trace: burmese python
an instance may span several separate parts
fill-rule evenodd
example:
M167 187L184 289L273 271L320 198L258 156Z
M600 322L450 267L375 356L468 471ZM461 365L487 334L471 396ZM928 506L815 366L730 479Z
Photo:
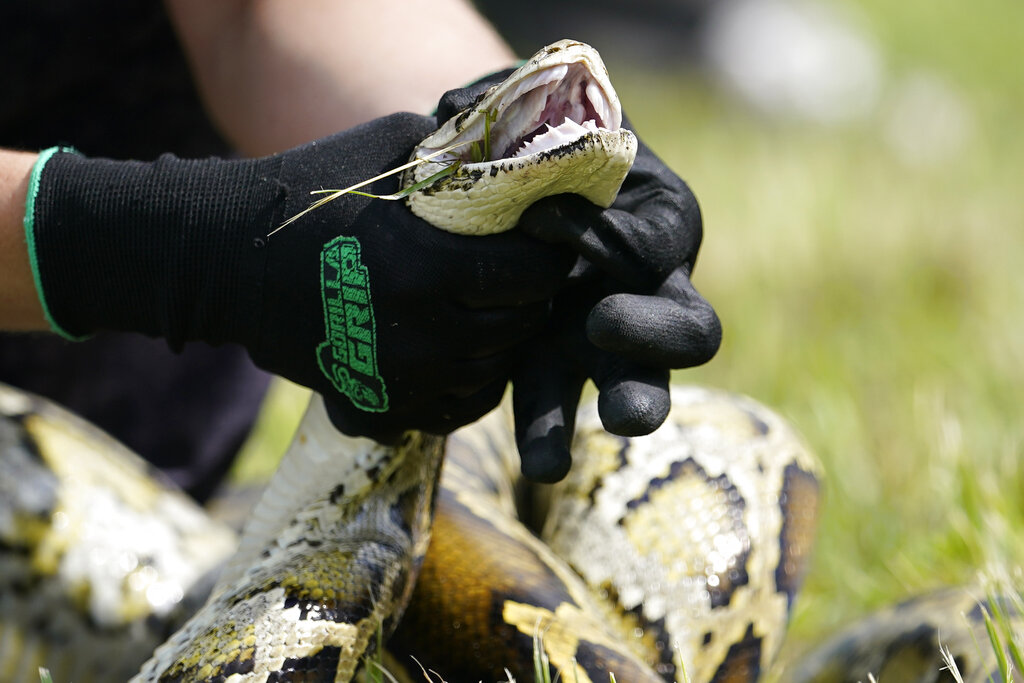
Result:
M604 433L593 408L582 411L575 449L577 465L546 502L546 527L540 541L516 516L515 449L506 414L500 411L452 436L440 484L433 541L414 589L410 572L424 548L433 470L440 462L440 440L413 435L398 449L351 450L356 444L317 429L324 423L321 402L314 400L273 482L250 518L250 531L276 519L300 519L250 560L246 543L225 569L207 606L156 651L139 680L224 680L233 672L253 680L347 680L376 633L375 613L392 629L392 609L410 592L413 599L388 646L397 666L412 667L408 654L452 680L500 680L506 667L521 679L531 669L535 633L562 680L604 681L611 670L620 681L658 681L672 677L680 657L693 680L750 680L772 660L781 640L788 611L803 572L813 532L818 489L815 461L792 431L776 416L748 399L704 390L676 388L668 424L649 437L629 439ZM122 680L168 632L180 599L204 590L203 574L231 554L230 532L156 480L148 468L101 433L45 402L5 388L0 393L0 484L4 493L0 516L0 599L5 607L0 643L19 643L0 654L0 680L32 681L38 664L50 666L56 681ZM343 472L355 463L394 495L368 496L357 513L349 506L371 482ZM300 487L307 504L300 513L276 509L282 486ZM317 462L316 483L294 479L306 459ZM75 572L91 564L91 577Z
M581 681L623 681L645 683L679 680L681 660L691 681L761 681L777 650L810 550L818 498L818 464L781 418L747 398L704 389L676 387L667 424L650 437L619 438L602 431L593 405L582 411L570 477L553 489L532 490L513 479L518 466L507 413L499 411L451 436L440 481L433 535L408 606L387 646L387 668L405 681L420 678L412 658L451 681L470 681L531 680L536 634L555 674ZM45 401L0 385L0 682L38 683L37 667L48 666L56 683L126 680L205 598L218 567L235 549L235 536L104 433ZM257 680L344 681L361 658L330 639L341 622L364 618L386 594L363 600L354 585L396 587L374 572L377 542L400 535L381 530L379 518L373 529L347 527L341 536L280 539L290 553L271 564L257 558L249 589L197 616L218 629L191 629L211 668L170 668L160 680L218 681L256 666L260 649L272 668ZM864 682L872 671L883 681L941 681L939 642L951 648L965 680L981 682L996 668L991 651L973 644L985 639L977 591L949 590L890 609L839 635L785 678L800 683ZM315 457L324 435L309 430L323 415L313 402L278 481L301 487L288 470L304 457ZM411 519L423 513L421 487L414 483L410 499L392 507L389 524L411 527ZM427 468L436 465L437 443L408 443L397 453L412 454ZM259 597L276 593L278 604L265 604L269 618L253 613ZM361 552L362 561L345 563L346 538ZM304 518L329 520L344 508L323 509ZM519 518L517 511L544 530L538 539ZM245 620L230 616L248 604ZM262 620L276 630L248 628ZM973 633L957 617L965 612Z
M316 397L234 554L232 533L153 480L152 474L108 438L42 401L5 389L0 394L0 681L34 681L38 664L50 666L57 681L126 680L156 643L163 642L133 681L349 680L379 633L395 633L388 646L398 671L409 665L408 653L452 681L503 679L505 666L520 679L531 670L535 635L553 670L569 681L681 679L680 661L693 681L757 681L778 649L810 548L818 496L817 465L798 439L774 414L747 399L695 389L674 391L672 413L664 427L649 437L627 439L604 434L592 411L581 414L573 472L550 496L542 542L515 517L514 450L500 413L453 437L441 477L443 440L410 432L396 449L335 433ZM431 159L405 175L404 186L421 185L408 199L413 211L440 227L452 230L451 208L465 204L471 232L508 229L525 206L543 195L585 188L594 203L610 205L636 151L635 136L619 128L622 114L597 54L582 44L563 41L549 47L422 143L413 157ZM554 171L556 181L524 183L520 195L499 188L538 161ZM216 585L205 605L171 636L174 627L203 599L216 575ZM488 206L487 223L474 219L477 206ZM434 541L426 552L435 499Z

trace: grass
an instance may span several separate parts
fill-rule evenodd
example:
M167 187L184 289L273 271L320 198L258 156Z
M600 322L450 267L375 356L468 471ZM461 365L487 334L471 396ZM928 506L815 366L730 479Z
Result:
M874 116L839 129L757 118L693 77L612 74L640 134L693 186L704 211L706 236L694 282L719 311L726 332L721 352L707 367L678 373L677 381L703 383L749 394L780 411L797 425L824 463L828 478L816 556L792 626L794 650L867 610L942 584L965 582L990 561L1019 565L1024 542L1024 422L1019 418L1024 385L1024 213L1020 184L1024 178L1024 85L1008 71L1017 66L1024 29L1020 5L1007 1L972 6L950 3L861 3L888 66L886 91ZM911 165L885 140L890 111L907 73L929 71L957 95L973 122L962 145L930 165Z
M827 476L817 552L791 628L789 657L799 653L824 633L874 608L941 585L966 582L991 561L1017 567L1024 561L1024 420L1020 419L1024 384L1024 260L1024 79L1020 78L1020 45L1024 43L1024 4L1006 0L959 3L946 0L862 0L856 5L876 38L887 70L881 102L873 115L858 123L834 129L760 118L688 74L611 71L626 108L643 138L693 186L704 211L706 234L694 282L721 314L725 332L722 350L711 365L679 373L676 380L711 385L749 394L788 416L823 460ZM924 144L945 151L928 165L908 162L886 138L903 86L922 72L940 80L960 102L970 122L958 147L940 135ZM271 410L261 438L278 454L294 425Z

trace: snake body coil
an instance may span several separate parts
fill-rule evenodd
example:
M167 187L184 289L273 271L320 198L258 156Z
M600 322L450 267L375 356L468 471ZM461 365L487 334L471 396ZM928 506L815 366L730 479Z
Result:
M373 643L378 624L393 635L388 644L391 670L407 682L420 677L410 656L451 681L532 677L535 640L561 680L650 682L681 680L681 660L691 681L759 681L777 649L806 562L818 499L817 466L799 439L776 415L746 398L694 388L674 388L672 413L664 426L652 436L629 439L604 434L592 408L582 411L571 476L547 496L517 485L514 444L506 414L496 413L451 437L438 491L432 542L422 556L440 450L438 441L413 435L397 449L341 451L332 434L308 430L323 409L314 403L295 441L306 449L291 453L249 520L258 534L279 531L261 551L244 543L230 564L235 537L116 442L51 404L0 385L0 682L38 683L37 667L48 667L57 683L125 680L210 592L211 575L222 577L208 602L149 659L138 681L347 681ZM853 683L881 673L885 680L938 682L938 646L950 648L966 681L982 683L997 669L993 651L975 644L985 639L979 591L952 589L890 609L840 634L797 667L789 680L801 683ZM345 488L294 469L313 465L334 476L361 462L371 476L346 474ZM286 487L301 490L310 503L296 509ZM1006 603L1002 613L1019 629L1024 617ZM544 532L538 538L519 518L519 510Z
M454 680L498 680L506 667L519 678L532 670L533 640L537 634L554 672L581 681L623 680L640 682L672 679L680 656L694 680L754 680L774 655L806 557L817 497L816 463L793 433L772 414L746 399L695 389L677 389L669 422L651 437L628 439L605 435L593 409L582 413L573 473L548 501L543 541L516 517L515 452L507 417L499 412L453 436L440 482L433 543L427 552L426 540L441 451L441 440L413 433L397 448L339 440L330 431L318 432L324 408L314 400L284 461L248 521L248 531L203 608L156 650L134 681L350 680L379 627L397 632L389 647L397 663L409 665L408 653ZM201 589L203 572L227 557L232 546L228 533L175 492L156 482L147 468L105 436L40 400L5 389L0 394L5 439L0 457L1 482L18 483L25 495L0 509L3 548L0 598L9 606L0 640L35 644L0 659L1 680L31 681L37 666L46 664L61 681L118 680L116 656L133 662L167 632L154 618L174 611L151 602L96 624L96 606L79 599L90 590L66 571L78 552L90 552L100 568L134 567L109 581L131 586L133 572L181 597ZM69 531L53 523L85 496L126 498L106 524L126 527L149 515L151 535L170 543L160 561L85 527L87 517ZM598 552L590 540L604 528L594 514L619 527ZM17 580L35 585L36 595L17 595ZM174 570L186 561L195 564L189 577L175 577ZM130 596L107 596L113 606L128 604ZM123 476L110 483L111 463L117 463ZM23 610L40 604L31 620ZM144 501L130 493L149 490ZM257 549L254 538L270 538Z

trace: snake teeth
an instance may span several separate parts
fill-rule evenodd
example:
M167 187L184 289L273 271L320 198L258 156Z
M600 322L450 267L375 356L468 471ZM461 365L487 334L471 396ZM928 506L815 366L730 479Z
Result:
M491 130L491 161L520 155L517 150L549 129L559 127L566 123L576 125L567 127L563 132L577 131L573 138L557 138L558 144L565 144L583 135L586 131L580 127L591 123L589 130L603 129L613 131L620 129L621 113L617 105L613 105L584 61L547 68L527 78L497 104L497 118ZM542 148L534 147L535 151L552 148L555 144Z
M453 156L466 163L495 161L511 157L523 144L551 127L557 127L567 121L582 125L591 121L596 128L615 131L621 127L621 108L602 61L595 50L581 43L562 41L542 51L500 84L494 86L471 109L458 114L421 145L421 153L427 153L462 142ZM486 159L472 158L482 147L490 151ZM561 49L552 51L552 47L564 45Z
M550 124L545 124L546 131L523 143L521 147L511 156L516 157L521 157L540 152L567 144L585 135L589 132L597 132L598 127L593 120L588 120L580 124L570 119L566 119L563 123L553 128Z

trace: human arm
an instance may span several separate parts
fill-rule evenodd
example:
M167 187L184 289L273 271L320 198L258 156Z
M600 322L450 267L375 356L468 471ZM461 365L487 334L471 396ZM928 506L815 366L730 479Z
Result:
M464 0L432 0L428 2L385 0L378 2L320 0L296 3L292 0L166 0L166 5L184 46L205 103L214 121L241 152L252 156L279 151L395 111L431 112L441 92L516 61L512 52L484 19Z
M37 154L0 149L0 329L23 331L48 329L33 281L23 227L25 200L32 168L37 158Z

